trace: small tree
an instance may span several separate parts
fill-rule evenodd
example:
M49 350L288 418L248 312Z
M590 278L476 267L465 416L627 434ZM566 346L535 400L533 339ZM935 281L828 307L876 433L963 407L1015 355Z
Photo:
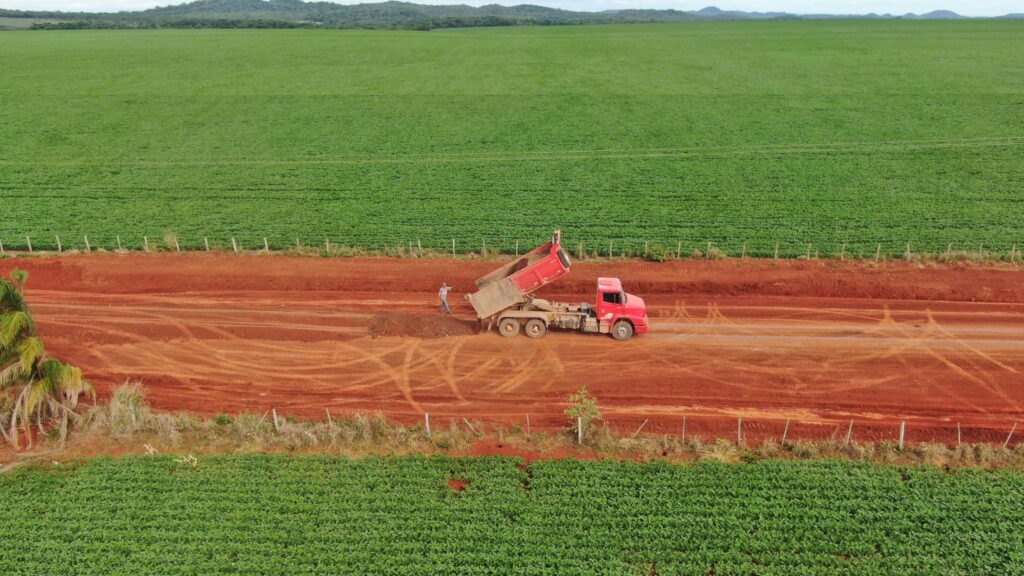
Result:
M8 431L0 430L7 441L16 447L19 443L18 428L26 430L30 446L32 438L28 433L34 416L39 432L44 431L44 420L58 424L62 441L66 438L69 419L82 393L95 398L93 387L83 378L79 368L65 364L46 355L42 341L36 334L36 327L23 296L27 273L15 269L7 279L0 278L0 392L14 398Z
M565 415L570 418L570 430L575 434L579 434L578 424L582 424L584 434L588 434L591 429L590 424L595 421L600 420L602 417L597 405L597 399L591 396L584 385L576 392L569 397L569 407L565 411Z

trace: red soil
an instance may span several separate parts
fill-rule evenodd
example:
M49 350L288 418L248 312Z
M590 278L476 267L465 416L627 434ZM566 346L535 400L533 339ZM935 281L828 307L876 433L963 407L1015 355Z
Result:
M479 333L481 326L478 321L457 319L446 315L442 316L438 314L413 314L402 312L392 312L375 316L371 321L367 331L373 337L394 336L405 336L421 338L435 338L453 336L464 336Z
M447 484L449 489L456 492L461 492L468 486L469 482L461 479L451 478Z
M782 434L789 418L788 438L845 437L851 418L855 440L896 438L899 420L907 421L907 440L955 442L958 421L965 441L1002 441L1024 408L1024 271L1015 266L979 265L923 266L914 264L743 260L580 264L545 297L572 301L591 300L597 275L619 276L630 291L646 298L652 322L651 333L621 344L603 336L553 332L543 339L506 339L492 333L431 338L400 336L371 337L368 331L377 316L396 312L423 319L436 312L436 289L443 280L455 287L449 298L458 319L473 320L472 309L461 297L497 262L430 260L293 258L280 256L98 254L39 259L0 260L0 273L17 266L30 271L28 297L50 352L82 367L103 396L126 379L141 379L157 409L186 409L201 413L276 410L301 417L378 410L398 421L420 421L427 410L435 427L464 418L524 425L528 413L535 429L564 427L565 398L583 384L598 398L608 424L630 435L644 422L643 432L681 434L685 416L687 435L735 437L740 417L744 436L751 441Z

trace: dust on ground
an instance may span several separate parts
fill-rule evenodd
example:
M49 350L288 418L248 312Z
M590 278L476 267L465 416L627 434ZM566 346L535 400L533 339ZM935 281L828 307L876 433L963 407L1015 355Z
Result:
M439 338L443 337L473 335L480 331L479 322L464 320L448 316L425 314L414 314L399 312L393 312L378 315L373 318L368 328L369 333L375 338L385 336L395 336L425 338Z

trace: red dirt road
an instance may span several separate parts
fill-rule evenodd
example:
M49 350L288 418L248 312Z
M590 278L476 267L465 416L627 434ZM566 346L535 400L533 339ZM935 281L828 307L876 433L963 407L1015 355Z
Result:
M17 266L29 271L28 297L50 352L81 367L103 395L127 379L143 381L154 407L209 413L270 410L305 417L377 410L400 421L419 421L427 410L436 426L464 418L522 424L529 413L534 428L562 426L566 397L584 383L595 394L610 425L630 433L648 419L643 431L679 433L686 415L688 434L735 437L739 416L748 440L781 435L788 417L790 438L844 436L852 418L856 440L895 438L901 418L907 420L907 439L955 442L958 421L965 441L1003 441L1013 422L1024 414L1024 271L1013 266L957 265L941 268L903 263L724 261L581 264L547 297L590 301L597 275L615 275L648 302L652 332L622 344L598 335L552 333L540 340L502 338L494 333L434 339L369 337L366 329L376 314L394 310L423 315L435 312L436 290L442 280L456 287L451 299L458 317L473 319L472 310L461 298L496 262L377 259L327 259L272 256L98 254L39 259L0 260L0 273Z

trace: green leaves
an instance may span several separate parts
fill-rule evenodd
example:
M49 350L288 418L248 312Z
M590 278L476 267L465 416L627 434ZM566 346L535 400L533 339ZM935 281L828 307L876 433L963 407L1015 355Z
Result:
M763 575L988 574L1013 572L1024 554L1024 542L1018 532L1024 477L1019 471L952 470L889 467L855 463L765 461L749 465L557 461L536 461L523 471L518 458L374 457L353 460L323 455L223 455L131 457L28 467L0 477L0 504L8 519L0 529L0 574L124 573L129 574L381 574L385 575L542 574L676 574ZM467 482L465 489L455 493L447 484L453 477Z
M184 249L229 247L232 236L245 248L312 246L396 247L420 240L424 248L465 252L536 245L560 227L574 250L642 253L646 241L660 257L714 248L731 255L767 256L820 256L873 257L880 243L883 255L954 250L1007 254L1021 239L1024 150L1021 55L1024 43L1016 22L971 22L829 22L713 23L697 26L602 26L461 31L425 34L281 32L96 31L87 35L3 35L0 39L0 117L5 119L0 164L0 241L12 248L55 249L58 234L65 249L95 247L138 249L171 231Z

